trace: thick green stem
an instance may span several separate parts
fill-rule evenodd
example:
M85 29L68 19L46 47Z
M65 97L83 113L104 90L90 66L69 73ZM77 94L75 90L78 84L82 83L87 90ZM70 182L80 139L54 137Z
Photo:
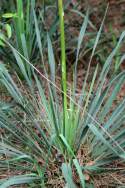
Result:
M63 133L65 136L65 128L67 116L67 99L66 95L67 91L67 87L66 72L66 61L65 46L65 40L64 25L64 15L63 6L63 2L62 0L58 0L59 16L60 20L60 24L61 40L61 60L62 76L62 82L63 98L63 112L64 116L63 121Z

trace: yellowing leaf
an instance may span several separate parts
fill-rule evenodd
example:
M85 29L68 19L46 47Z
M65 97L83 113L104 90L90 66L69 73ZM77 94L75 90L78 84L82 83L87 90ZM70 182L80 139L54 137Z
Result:
M13 18L17 16L17 14L15 13L6 13L1 16L4 18Z
M9 24L5 24L5 28L7 33L7 37L10 38L12 36L12 32L11 27Z

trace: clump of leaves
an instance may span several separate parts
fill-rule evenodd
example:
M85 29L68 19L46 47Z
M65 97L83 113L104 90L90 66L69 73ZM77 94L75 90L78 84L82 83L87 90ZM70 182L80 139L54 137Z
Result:
M2 15L3 21L8 22L12 29L11 30L11 34L12 36L10 41L15 47L27 60L32 61L32 63L36 65L40 60L40 54L38 48L38 44L36 39L35 26L35 21L33 17L33 13L32 9L36 9L37 25L38 23L40 34L41 32L39 40L43 41L42 42L43 48L45 48L47 43L46 42L46 32L48 32L50 36L53 36L54 34L57 30L57 26L59 21L57 13L57 9L57 4L53 2L52 2L48 4L47 1L45 1L41 2L41 6L40 7L40 2L33 0L21 1L23 0L16 0L15 3L10 3L10 7ZM13 64L14 60L10 50L6 47L7 48L2 48L0 52L3 56L5 61L8 61L14 69L18 72L18 69L15 64L13 67ZM48 13L50 8L52 9L52 13L53 17L52 25L48 28L47 29L46 18L46 13ZM31 74L30 66L23 61L22 61L29 76L31 77L32 72ZM66 4L65 8L69 5L69 0ZM48 5L52 3L52 6ZM20 76L23 78L22 74ZM8 51L7 55L6 51ZM56 13L54 16L55 11Z
M42 48L41 37L35 12L33 9L33 15L35 22L35 27L37 42L43 63L44 75L36 68L6 40L2 39L11 49L15 58L20 71L24 76L27 89L25 89L24 85L17 75L17 80L14 79L4 65L0 64L0 82L5 85L14 100L10 105L2 104L0 111L0 125L2 132L0 140L0 153L1 155L0 166L2 174L9 174L6 178L1 178L0 183L1 187L3 188L15 185L20 185L24 184L30 186L33 182L38 187L47 187L47 183L49 179L49 171L51 172L50 164L54 163L58 166L60 174L57 181L64 177L66 184L63 180L63 186L72 187L77 187L77 181L74 180L76 176L81 187L94 187L94 180L95 176L118 172L124 175L125 143L124 139L125 137L124 125L125 121L125 98L112 110L113 103L121 87L125 80L125 70L117 75L113 75L107 84L105 83L114 57L122 42L125 36L125 32L122 33L117 44L111 53L107 58L103 67L100 73L98 73L98 64L95 70L89 89L87 81L88 76L92 59L102 31L104 18L97 34L88 66L88 69L83 83L83 87L80 95L76 97L77 79L77 67L80 49L87 28L89 12L86 15L78 37L78 41L77 52L74 70L74 82L70 97L67 93L66 70L65 40L64 35L64 14L62 1L59 0L60 30L61 34L62 66L62 91L56 84L56 68L53 49L50 37L47 33L48 55L48 61L50 69L50 75L48 75L44 62L44 57ZM33 81L29 78L25 67L22 61L30 65L33 76ZM48 91L48 96L45 95L45 91L43 85L43 79L45 79ZM62 92L62 106L59 102L57 91ZM117 181L115 178L112 184L119 185L124 185L122 181ZM82 147L83 153L79 156ZM124 55L121 60L122 63Z

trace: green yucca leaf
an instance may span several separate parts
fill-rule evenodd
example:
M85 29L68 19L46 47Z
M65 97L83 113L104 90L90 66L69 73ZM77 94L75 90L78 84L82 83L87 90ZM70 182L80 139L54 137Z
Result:
M7 180L5 180L5 182L0 185L1 188L6 188L10 186L23 184L27 184L31 183L35 180L38 180L39 178L33 174L28 174L30 175L26 174L28 175L21 175L13 177Z
M78 39L77 52L75 66L76 66L75 69L77 68L77 66L79 55L80 50L82 42L83 42L83 38L84 38L88 23L88 21L89 9L86 14L85 18L80 31ZM75 72L75 77L76 75L76 71Z
M69 188L76 188L76 186L73 181L72 174L72 170L69 164L63 163L62 166L62 172L65 179L67 183Z
M49 62L51 74L51 79L54 84L55 82L55 63L54 54L51 41L49 35L47 34L48 48L48 57L49 55L48 59L49 57Z
M71 157L75 157L75 155L73 151L67 141L63 135L64 134L60 134L60 137L66 147L68 152L73 156Z
M97 66L94 73L90 87L88 94L86 98L86 100L82 114L83 112L83 115L86 111L86 107L87 109L89 101L92 91L93 91L93 87L95 83L96 78L98 69L98 64Z
M76 168L79 175L79 177L81 181L82 188L85 188L85 178L83 174L82 169L79 164L77 159L74 159L73 162Z

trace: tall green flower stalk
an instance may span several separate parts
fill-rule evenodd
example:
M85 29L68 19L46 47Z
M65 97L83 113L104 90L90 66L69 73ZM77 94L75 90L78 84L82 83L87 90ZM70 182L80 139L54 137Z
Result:
M63 97L62 95L63 101L63 133L65 136L65 128L67 116L67 99L66 95L67 91L67 86L66 71L66 60L65 45L65 39L64 24L64 17L63 2L62 0L58 0L59 17L60 19L60 25L61 41L61 60L62 76L62 83Z

